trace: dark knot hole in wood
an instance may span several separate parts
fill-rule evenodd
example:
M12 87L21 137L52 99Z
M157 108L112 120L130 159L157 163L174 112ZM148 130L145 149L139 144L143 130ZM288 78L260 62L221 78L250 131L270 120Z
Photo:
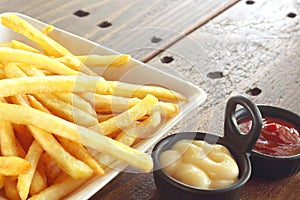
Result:
M151 39L151 42L154 43L159 43L162 39L158 37L153 36Z
M246 94L248 94L252 96L258 96L262 91L262 90L256 87L251 89L250 89L246 91Z
M253 5L255 2L256 1L248 0L246 2L247 5Z
M82 17L88 16L90 13L82 10L79 10L73 13L75 16Z
M223 72L219 71L214 71L216 72L209 72L207 75L208 78L212 79L216 79L224 77Z
M297 15L295 13L291 12L292 13L288 13L287 16L287 17L291 18L295 18Z
M161 58L161 62L164 63L170 63L175 59L171 56L163 56L165 57Z
M111 26L113 24L107 21L104 21L100 23L97 25L101 28L106 28Z

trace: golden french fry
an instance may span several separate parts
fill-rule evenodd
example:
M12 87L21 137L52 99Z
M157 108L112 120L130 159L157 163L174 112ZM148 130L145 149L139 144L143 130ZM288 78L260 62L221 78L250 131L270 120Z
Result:
M21 34L38 44L47 54L51 56L58 57L69 54L71 53L63 47L58 43L52 39L45 35L30 24L29 23L13 14L6 14L8 15L3 15L1 18L1 23L12 30Z
M43 69L39 69L31 65L29 65L22 63L23 64L18 63L16 66L21 69L21 71L26 74L24 75L31 76L50 76L57 75L52 72L51 72L48 70ZM15 76L18 77L24 77L22 76ZM16 64L15 62L14 64Z
M20 95L12 96L10 98L13 103L19 102L19 104L24 104L28 105L27 104L29 105L30 103L28 99L26 94L18 94Z
M73 93L55 93L52 95L54 95L65 102L91 115L92 116L96 117L96 113L95 111L90 104L77 95ZM19 66L27 75L32 76L46 76L38 69L33 67ZM26 75L24 74L20 74L19 72L15 72L19 70L17 69L13 69L11 75L8 77L14 77L13 74L14 75L19 75L15 77L24 77Z
M77 108L82 110L94 117L98 116L97 115L93 107L86 101L76 94L72 93L54 93L54 95L58 97L60 99L72 105Z
M13 128L11 124L12 123L10 123L6 121L0 120L0 137L1 149L2 155L7 156L19 156L18 149L16 142L16 140Z
M6 67L5 70L6 76L10 77L11 78L23 77L30 76L45 76L45 74L40 70L34 67L30 66L20 65L16 66L15 64L11 64L14 66ZM67 103L69 103L74 106L92 115L92 116L96 116L96 113L89 103L82 99L77 95L72 93L55 93L54 95L56 96ZM20 69L16 69L16 68L20 68ZM20 72L21 68L22 72Z
M74 179L71 177L67 177L63 181L52 185L38 194L32 196L29 200L35 200L46 199L57 200L61 199L68 194L74 191L87 181L89 179Z
M24 95L18 94L20 95L13 96L11 97L14 102L18 102L19 101L24 103L22 104L27 104L29 103L32 107L42 111L50 113L50 111L48 111L39 101L38 102L34 96L28 94L26 98L25 97ZM9 78L27 77L27 75L19 68L23 68L23 65L19 65L15 63L10 63L5 66L5 75ZM25 69L32 69L30 68L26 66ZM27 100L25 103L24 100L27 99Z
M45 113L32 108L11 104L4 103L0 103L0 113L2 113L0 116L0 120L5 120L12 123L28 125L29 124L35 125L41 128L43 128L51 132L74 141L80 141L80 137L77 132L76 125L72 123L66 121L56 116ZM65 126L69 126L70 125L72 130L68 132L64 131L63 130ZM18 116L17 116L13 113L18 113ZM54 123L49 123L52 122ZM46 125L45 127L43 126Z
M47 113L51 113L48 109L43 106L35 97L31 95L27 95L28 98L30 102L31 107L35 108L36 109Z
M131 58L131 56L127 54L123 55L107 55L103 56L97 55L93 55L77 56L84 64L90 67L118 67L123 65L129 62Z
M35 66L23 64L21 66L20 64L16 66L24 73L24 76L20 76L21 77L32 76L46 76L41 69L36 68ZM19 76L13 77L14 76L10 76L10 78L14 78L19 77Z
M147 94L151 94L158 98L159 100L168 101L172 101L176 102L183 101L187 101L187 98L181 94L177 92L164 88L156 86L149 86L132 84L116 81L107 81L112 90L112 95L118 96L129 97L133 97L144 98Z
M109 113L111 112L116 113L120 113L125 111L137 104L137 103L141 101L141 99L137 98L129 98L117 96L86 93L81 94L81 96L87 101L94 106L96 111L100 113ZM158 102L151 110L151 112L159 111L162 116L168 118L169 118L177 114L179 110L179 106L177 104L165 102ZM146 114L150 114L150 111L149 113Z
M54 26L52 25L47 25L47 26L43 28L41 32L45 35L46 35L53 31L54 30Z
M107 120L115 116L114 114L99 114L97 115L98 121L98 122L102 122Z
M4 69L0 67L0 80L6 78L5 74Z
M51 94L36 94L36 98L41 102L53 113L63 118L76 123L80 125L88 127L94 125L98 123L98 120L94 117L87 113L77 108L72 106L72 105L61 100L55 96ZM12 64L5 67L6 75L10 77L17 76L26 76L18 67ZM21 99L17 99L16 102L20 101L24 101L25 98L28 101L27 96L23 97L19 95L13 96L13 98L16 98L21 97ZM29 102L25 102L23 104L27 105L31 104Z
M40 169L36 170L32 180L32 184L31 182L29 193L31 196L40 192L46 188L47 188L47 182L45 174L41 173L42 170L38 170Z
M163 117L170 118L177 114L178 114L179 110L179 105L177 104L165 102L158 102L158 104L152 109L150 114L155 112L159 112Z
M78 159L79 159L88 164L97 174L102 175L104 172L100 165L98 161L94 159L84 147L80 144L64 138L62 137L57 136L59 140L62 145L69 153ZM41 111L45 111L45 109L41 107ZM48 113L50 113L49 111Z
M83 64L82 63L79 59L74 56L68 55L64 55L66 56L55 58L55 60L75 70L80 71L81 68Z
M30 131L33 136L42 146L45 150L56 162L61 169L73 177L78 178L85 178L91 175L94 172L90 168L83 163L77 160L64 150L52 135L52 134L30 125L27 125ZM23 185L28 183L28 179L26 183L26 179L32 178L34 171L31 171L32 173L25 176L23 181L19 184L18 190L22 198L26 198L28 194L30 185ZM16 95L21 98L16 98L14 103L19 104L25 106L31 105L21 97L23 96ZM32 166L36 168L36 165ZM22 188L28 188L23 190ZM37 149L38 147L33 146ZM34 150L37 151L39 150Z
M77 75L80 73L76 71L57 61L56 60L44 55L27 51L18 49L14 49L6 47L0 47L0 61L9 62L23 63L27 64L32 65L39 68L48 70L53 72L57 74L66 75Z
M73 93L54 93L55 96L65 102L70 105L73 105L74 107L79 109L91 115L92 116L96 117L97 114L90 104L81 98L77 95ZM41 71L36 68L20 66L20 67L27 75L32 76L45 76ZM13 74L18 74L19 76L20 77L24 77L25 75L23 76L19 75L21 73L15 72L16 70L16 69L13 70ZM12 77L13 75L9 76ZM65 107L63 106L62 106L60 107Z
M139 138L146 138L149 133L151 132L160 124L161 120L160 114L159 112L155 112L142 122L134 126L131 126L127 128L119 134L116 138L116 140L128 146L132 146L138 137Z
M37 44L45 51L48 56L59 57L67 55L73 56L70 51L69 51L61 45L51 38L41 32L34 27L30 24L29 23L13 14L8 14L1 17L1 23L5 26L23 35ZM90 75L94 75L96 74L84 65L82 65L79 71L81 71L86 74Z
M107 169L111 168L113 166L111 166L117 159L109 155L105 154L97 153L96 156L97 154L97 159L100 161L102 168Z
M64 148L65 149L72 155L76 158L82 161L88 165L93 169L95 173L99 175L103 175L104 173L104 171L101 166L99 162L94 158L91 155L85 148L84 146L80 144L62 137L57 136L59 141Z
M25 77L8 79L4 79L0 80L0 97L13 96L19 94L28 94L26 93L34 94L38 93L67 92L93 92L105 94L110 92L110 88L104 79L98 77L92 76L48 76L44 77Z
M25 160L29 162L31 165L30 170L25 174L23 174L19 175L17 185L17 189L22 200L26 200L28 196L30 187L31 184L36 170L39 159L43 152L43 150L41 146L38 142L34 141L33 142L29 149L25 158Z
M63 149L62 147L57 141L52 134L34 126L29 125L28 127L32 134L35 139L40 143L43 148L51 157L64 172L75 178L86 178L90 177L93 173L93 170L88 166L84 163L76 159Z
M7 156L12 156L25 157L25 152L24 150L15 136L12 124L6 121L0 120L0 144L2 155ZM0 102L7 102L2 98L0 98Z
M0 174L7 176L16 176L18 175L27 173L30 170L31 164L27 161L26 160L19 157L13 156L0 156Z
M99 130L96 132L99 132L103 134L103 135L107 135L119 129L123 129L133 124L138 120L147 114L153 107L157 102L157 99L153 96L147 95L144 99L126 111L114 117L100 123L96 125L97 126L92 128L95 130Z
M30 52L37 53L41 53L40 51L26 44L16 40L12 40L11 43L10 47L16 49L24 50Z
M96 149L100 152L110 155L132 166L148 172L153 168L153 162L150 156L137 150L131 148L110 138L106 137L88 129L74 124L52 115L27 107L4 103L0 103L0 113L6 113L1 115L0 116L0 120L5 120L13 123L26 124L31 124L38 127L76 142L80 142L86 146L92 148ZM150 100L157 101L157 99L151 95L148 95L143 102L148 102L150 98ZM13 113L18 113L18 117Z
M137 129L136 127L137 125L133 126L127 128L119 134L116 138L116 140L128 146L132 146L132 144L133 144L137 137Z
M62 118L75 123L82 126L89 127L98 124L98 119L83 111L61 100L55 96L51 94L36 94L35 96L46 108L50 110L50 112Z
M7 78L11 78L26 77L26 74L21 70L19 66L21 65L17 63L13 63L11 62L6 65L5 64L4 71L5 75Z
M96 112L101 113L119 113L123 112L127 110L139 102L140 100L136 98L128 98L116 96L108 95L100 95L92 93L82 93L81 96L83 98L91 104L95 108Z

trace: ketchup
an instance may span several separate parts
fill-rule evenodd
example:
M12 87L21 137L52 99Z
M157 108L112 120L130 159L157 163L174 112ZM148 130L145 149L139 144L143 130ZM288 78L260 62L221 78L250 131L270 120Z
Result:
M277 156L290 156L300 154L300 132L299 128L288 122L280 119L269 117L265 117L263 120L263 124L262 131L254 147L254 150L268 155ZM239 126L241 131L246 134L250 131L252 122L251 118L246 118L239 121Z

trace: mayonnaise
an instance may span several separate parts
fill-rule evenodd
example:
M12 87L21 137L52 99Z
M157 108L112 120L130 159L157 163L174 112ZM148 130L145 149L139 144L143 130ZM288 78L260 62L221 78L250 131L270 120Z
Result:
M204 189L224 188L232 185L238 180L239 170L238 166L233 157L229 151L225 146L218 144L210 144L204 141L198 140L181 140L176 143L171 149L164 152L160 155L160 163L164 171L174 178L186 184Z

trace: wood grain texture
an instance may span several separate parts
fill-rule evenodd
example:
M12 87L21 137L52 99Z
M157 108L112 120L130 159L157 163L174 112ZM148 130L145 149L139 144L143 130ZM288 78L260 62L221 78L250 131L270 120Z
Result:
M198 121L196 129L222 134L225 103L229 96L237 94L245 95L256 103L273 105L286 108L300 114L300 95L299 90L300 86L299 31L299 18L289 18L285 16L292 11L299 15L299 5L293 2L271 1L258 1L253 5L247 5L244 1L237 4L194 32L175 44L153 59L149 63L155 67L191 82L206 90L209 96L205 105L198 109L193 118ZM260 199L273 200L298 199L300 194L299 190L300 174L288 178L274 181L256 178L252 178L244 188L241 199L246 200L253 200ZM103 196L95 196L95 199L113 199L120 189L122 196L128 199L139 199L129 191L125 188L138 187L135 185L148 185L147 189L140 194L142 195L152 193L152 196L144 199L165 199L156 192L152 176L121 174L112 184L105 187L102 191L110 191ZM255 97L246 92L254 88L259 88L262 92ZM162 63L164 57L172 57L173 61L169 63ZM209 73L215 74L216 79L209 78ZM126 181L130 177L137 180L132 182ZM170 133L178 131L179 127L175 127ZM117 183L124 183L124 186Z
M300 33L299 16L289 19L286 15L291 12L299 13L300 4L277 1L258 1L252 5L248 5L243 1L234 6L171 47L151 61L149 63L163 70L172 71L180 75L185 79L205 89L208 93L208 100L202 109L206 110L210 110L211 115L214 122L205 124L199 127L203 130L218 132L222 131L224 113L219 112L224 110L226 100L230 95L239 94L243 94L248 96L258 103L267 103L287 107L299 114L300 113L299 106L300 97L295 88L299 87L299 74L300 70L297 61L299 57L300 45ZM253 96L249 95L248 91L256 87L262 90L261 94L257 96ZM161 60L165 57L173 57L174 60L170 63L162 63ZM218 77L208 78L212 74L218 75ZM264 36L255 33L264 33ZM240 24L248 24L246 27ZM284 31L292 29L296 31ZM290 95L294 96L291 100Z
M70 1L56 0L47 1L41 0L32 0L28 1L16 0L2 0L0 3L0 12L20 12L78 35L118 51L125 53L130 53L134 57L141 60L147 60L165 47L173 43L216 15L239 0L216 0L212 1L200 0L190 0L182 1L178 0L166 1L136 0L135 1L129 0L120 1L116 0L91 0L87 1L81 0L74 0ZM84 17L78 17L72 14L79 9L90 13ZM111 26L104 28L97 26L102 22L108 22L112 24ZM160 38L161 42L151 42L152 37Z
M252 5L246 5L244 1L234 6L194 32L149 62L152 65L181 77L205 89L210 94L207 102L198 113L199 124L198 129L218 133L222 132L225 102L230 95L239 94L245 95L257 103L274 105L286 108L300 114L299 105L300 101L299 84L300 77L299 40L299 19L289 18L285 16L292 11L299 15L299 5L293 2L271 1L259 1ZM288 199L297 200L299 195L300 174L289 178L273 181L255 178L250 180L243 191L241 199L246 200L264 199L269 200L274 199L281 200ZM257 96L252 96L246 93L249 89L258 88L263 92ZM222 77L211 79L206 76L211 72L222 72ZM162 63L161 61L166 56L175 59L170 63ZM164 199L160 195L154 192L150 199ZM152 180L140 181L135 184L144 184ZM148 186L148 191L156 191L153 187ZM120 180L130 175L121 174ZM128 198L134 199L129 193ZM176 132L176 128L171 131ZM109 199L110 195L105 196Z
M239 94L245 95L257 103L274 105L286 108L300 114L300 23L300 2L296 0L253 0L254 4L247 4L245 0L233 5L238 0L218 0L214 1L196 0L142 1L92 0L88 1L78 0L67 1L57 0L48 1L40 0L23 1L19 0L1 0L0 5L0 12L12 11L20 12L73 33L122 52L131 54L136 58L144 60L155 67L191 82L207 91L208 99L206 103L197 109L186 119L182 123L178 124L167 134L171 134L180 130L200 130L222 135L224 116L224 110L227 99L232 95ZM91 200L106 199L117 199L138 200L142 199L161 200L165 199L158 194L151 174L129 173L122 173L91 198ZM241 199L246 200L298 200L300 195L299 187L300 179L300 174L289 178L273 181L256 178L249 181L243 191ZM88 16L80 18L72 14L78 10L83 10L90 13ZM98 24L105 21L112 23L108 28L99 28ZM258 88L262 92L255 96L250 93Z
M267 1L257 1L252 5L247 5L245 1L240 2L194 32L149 62L161 69L172 69L188 80L205 89L208 93L208 100L198 114L199 121L204 121L208 123L200 123L198 129L220 134L223 128L225 102L231 95L240 94L245 95L257 103L274 105L288 109L300 115L300 82L300 61L299 57L300 45L300 33L299 14L300 3L295 1ZM299 198L299 192L300 174L289 178L273 181L255 178L250 180L243 191L241 199L246 200L264 199L269 200L273 199L278 200L290 199L295 200ZM173 57L173 62L162 65L161 60L166 56ZM261 93L256 96L251 95L249 91L260 88ZM286 16L290 13L295 13L297 17L291 18ZM158 193L153 199L161 199ZM208 122L202 118L211 117ZM193 70L198 72L195 76Z

